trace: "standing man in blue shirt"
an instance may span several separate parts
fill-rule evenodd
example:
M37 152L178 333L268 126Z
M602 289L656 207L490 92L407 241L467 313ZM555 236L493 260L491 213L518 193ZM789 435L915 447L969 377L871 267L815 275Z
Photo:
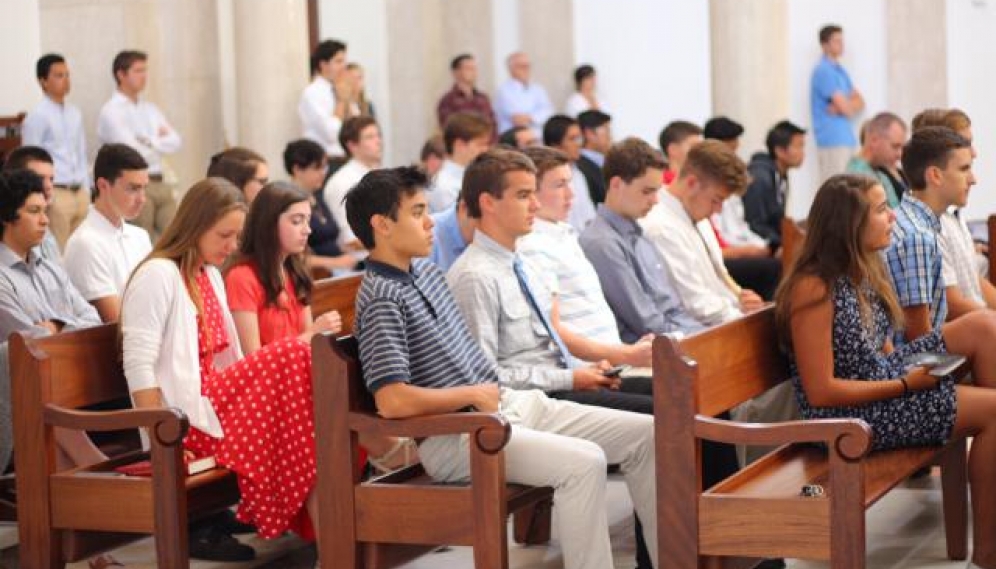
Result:
M844 172L848 161L854 153L857 143L851 120L865 108L865 102L861 94L854 86L847 72L840 63L844 48L842 27L835 25L826 25L819 31L819 38L823 55L813 72L811 82L811 111L818 152L820 182L835 174Z

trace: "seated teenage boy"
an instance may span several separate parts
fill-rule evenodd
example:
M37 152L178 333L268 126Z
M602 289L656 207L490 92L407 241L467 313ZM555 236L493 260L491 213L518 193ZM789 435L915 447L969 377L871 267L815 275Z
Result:
M471 407L487 412L503 412L513 425L511 440L505 448L506 476L510 482L553 486L560 520L559 527L566 568L600 568L613 566L604 501L607 463L619 463L637 510L646 522L645 538L656 555L655 473L652 417L550 399L540 390L513 390L500 388L497 368L474 340L438 268L425 259L432 246L432 222L424 189L426 179L414 167L371 171L346 196L347 218L355 234L370 251L367 271L357 297L355 329L365 378L382 416L396 418L451 412ZM442 436L425 439L418 451L426 472L439 481L469 480L470 471L464 436Z

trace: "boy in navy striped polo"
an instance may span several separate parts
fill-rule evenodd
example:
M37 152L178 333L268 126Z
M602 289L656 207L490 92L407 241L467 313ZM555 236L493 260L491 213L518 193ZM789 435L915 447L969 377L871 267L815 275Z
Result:
M605 507L606 463L619 464L645 529L644 536L654 557L657 553L654 466L653 421L651 416L554 400L538 390L511 390L498 387L498 369L474 340L455 303L441 271L425 259L432 246L432 223L424 190L426 178L412 167L371 171L345 197L349 226L370 251L367 271L357 297L355 330L365 379L382 417L397 418L452 412L470 408L485 412L502 412L513 425L511 440L505 448L506 476L509 482L553 486L559 515L560 536L566 568L601 568L613 566ZM420 444L419 454L426 471L435 479L448 482L468 480L470 476L467 436L430 437Z

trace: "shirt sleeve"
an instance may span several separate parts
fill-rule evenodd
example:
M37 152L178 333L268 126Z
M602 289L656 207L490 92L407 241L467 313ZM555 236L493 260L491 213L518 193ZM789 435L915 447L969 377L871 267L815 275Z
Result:
M500 382L505 386L516 389L540 389L547 392L560 391L568 391L573 389L573 374L572 370L553 367L516 365L511 362L500 362L498 356L501 352L499 336L500 314L499 294L493 282L478 278L467 270L452 271L446 275L455 301L466 321L471 333L478 342L486 355L497 365Z
M179 151L182 146L182 138L176 129L172 127L158 107L149 103L150 111L154 115L155 129L155 134L151 142L154 149L161 154L171 154ZM164 127L169 131L164 135L160 135L159 130Z
M300 117L303 124L309 125L321 134L324 140L324 145L328 147L338 144L338 137L343 121L334 114L334 101L332 109L325 110L309 88L303 92L299 108Z
M184 291L175 290L168 275L156 265L152 261L138 268L123 295L121 314L121 326L123 341L123 368L131 392L158 387L159 382L155 372L155 366L159 358L162 339L165 334L170 316L170 308L174 295Z
M821 65L814 72L812 79L812 89L820 99L829 103L834 94L843 92L833 72L829 67Z
M85 300L92 302L99 299L119 295L108 259L103 256L95 253L94 249L88 247L82 237L83 233L73 234L67 244L64 265L70 280Z
M254 268L246 264L241 264L232 268L225 277L225 288L230 311L240 311L258 313L263 305L265 293Z
M652 296L645 291L636 274L635 260L616 242L602 241L601 236L590 240L582 240L582 247L586 256L595 268L607 302L619 323L621 336L628 329L638 337L648 333L666 333L672 331L668 323L664 312Z
M44 146L44 138L46 125L44 120L40 113L36 112L31 112L25 118L21 125L21 144L25 146Z
M908 307L931 304L932 278L929 270L930 264L927 244L921 235L913 233L907 233L902 239L894 241L892 246L887 251L887 261L900 304L904 307Z
M360 360L368 390L373 393L389 383L410 383L410 358L407 339L405 333L404 316L402 308L397 302L380 297L367 304L357 316L356 329Z
M10 335L15 332L23 332L26 336L35 337L49 335L49 331L45 327L37 326L35 322L24 310L17 296L13 283L5 276L0 276L0 342L7 342Z
M944 225L938 240L938 244L942 255L942 277L946 287L959 286L959 277L957 269L957 261L955 257L956 253L952 242L953 236L949 235L948 230L950 226Z

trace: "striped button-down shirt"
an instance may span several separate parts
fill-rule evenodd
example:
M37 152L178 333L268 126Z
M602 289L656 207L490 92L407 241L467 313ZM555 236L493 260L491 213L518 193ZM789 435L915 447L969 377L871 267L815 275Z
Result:
M369 391L375 392L386 384L401 382L427 388L442 388L499 381L494 363L488 359L472 336L455 303L441 271L426 259L414 259L409 273L368 258L366 273L357 295L355 328L363 372Z
M886 250L885 257L900 304L904 307L928 305L932 328L939 329L946 319L947 307L944 280L942 276L942 257L939 241L941 226L938 216L924 203L909 193L905 193L896 212L897 219L892 231L892 243ZM902 333L896 334L897 342L902 342Z

